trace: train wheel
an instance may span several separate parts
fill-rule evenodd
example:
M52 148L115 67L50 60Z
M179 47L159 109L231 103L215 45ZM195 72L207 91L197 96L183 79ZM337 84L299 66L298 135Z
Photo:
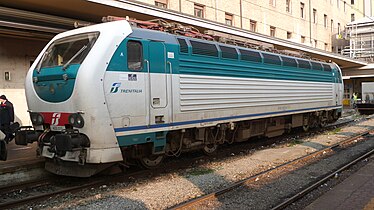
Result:
M327 124L327 119L322 119L320 122L320 127L322 128L326 126Z
M209 145L205 145L203 149L204 154L209 155L211 155L215 153L218 147L218 145L216 144L207 144Z
M337 111L335 110L334 109L333 116L333 120L336 121L339 119L339 115Z
M164 158L164 155L152 155L148 157L144 157L140 159L139 158L139 163L144 167L148 169L150 169L158 167L162 162Z
M302 128L304 132L305 132L309 131L310 127L308 123L307 125L303 125Z

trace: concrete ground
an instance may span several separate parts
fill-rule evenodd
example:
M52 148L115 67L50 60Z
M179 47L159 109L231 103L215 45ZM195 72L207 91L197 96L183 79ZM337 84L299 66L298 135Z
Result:
M358 210L359 209L370 210L374 210L374 162L371 162L362 168L354 174L332 189L305 208L307 210L311 210L322 209L326 210L333 209Z

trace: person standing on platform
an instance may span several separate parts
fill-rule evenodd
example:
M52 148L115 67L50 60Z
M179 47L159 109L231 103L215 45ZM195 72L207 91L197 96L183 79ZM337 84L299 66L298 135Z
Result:
M353 101L353 107L355 110L357 102L358 98L358 93L353 93L353 97L352 95Z
M9 143L14 137L13 133L10 128L10 125L14 123L14 111L13 104L9 101L7 99L5 95L1 95L0 98L0 103L1 101L0 108L0 129L5 135L4 141L7 143Z

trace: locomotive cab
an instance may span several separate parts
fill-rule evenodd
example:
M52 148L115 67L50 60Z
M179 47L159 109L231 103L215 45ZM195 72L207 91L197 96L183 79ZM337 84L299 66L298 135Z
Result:
M81 165L110 163L123 160L113 130L113 124L107 112L107 104L103 87L103 83L108 62L121 41L131 33L131 28L127 21L120 21L101 25L96 25L65 32L52 39L39 55L28 72L25 84L27 102L32 126L24 126L16 133L16 144L24 145L38 140L38 155L45 157L49 160L59 161L60 165L46 164L46 169L56 174L76 176L90 176L100 170L100 167L87 167L86 171ZM71 164L82 169L77 173L65 165Z
M99 35L99 32L91 32L93 33L80 34L62 38L53 42L42 55L41 59L34 70L32 76L34 89L39 97L44 101L53 103L66 101L72 95L78 71L82 63L94 45Z
M74 35L58 39L52 42L42 55L40 60L32 71L32 82L36 95L42 100L48 103L58 103L63 102L69 99L73 92L77 75L81 65L99 37L99 32L86 33ZM80 134L78 128L83 128L84 124L84 119L80 113L58 112L39 112L30 110L30 117L33 125L36 131L32 132L29 127L25 127L20 130L16 136L17 144L24 145L35 140L39 140L40 145L46 144L50 146L49 151L63 156L74 148L89 147L90 143L88 138L85 134ZM47 135L40 136L44 131L49 131Z

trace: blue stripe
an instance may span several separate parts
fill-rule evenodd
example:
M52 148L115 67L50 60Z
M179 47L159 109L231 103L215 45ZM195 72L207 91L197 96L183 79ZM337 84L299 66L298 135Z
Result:
M315 110L319 109L334 108L341 108L341 106L326 106L324 107L310 108L294 110L282 111L264 113L256 114L241 115L235 116L217 118L213 118L200 120L185 121L181 122L177 122L165 124L147 125L137 126L118 128L114 128L115 132L133 131L138 130L144 130L158 128L162 128L174 126L178 126L192 124L203 123L210 122L227 120L243 118L247 118L252 117L269 115L285 113Z

